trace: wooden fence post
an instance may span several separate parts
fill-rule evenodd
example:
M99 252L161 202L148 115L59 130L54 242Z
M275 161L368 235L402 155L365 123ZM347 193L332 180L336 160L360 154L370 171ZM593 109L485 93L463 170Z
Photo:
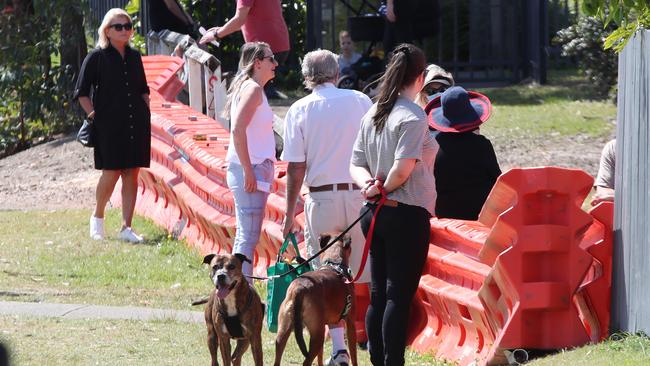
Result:
M612 290L612 331L641 332L650 333L650 166L649 162L650 152L650 30L637 32L619 56L617 144L616 148L615 191L614 248Z

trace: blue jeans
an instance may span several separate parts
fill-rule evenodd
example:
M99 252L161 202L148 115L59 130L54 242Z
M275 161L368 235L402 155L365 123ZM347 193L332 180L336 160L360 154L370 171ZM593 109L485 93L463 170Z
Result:
M244 188L244 180L243 167L237 163L231 162L228 167L227 172L227 183L234 196L237 227L232 253L233 254L239 253L244 255L253 262L255 248L259 240L264 214L266 204L269 193L258 190L254 192L246 192ZM257 180L269 183L273 182L274 166L273 161L267 159L263 163L253 165L253 169ZM248 276L252 275L252 266L249 262L244 262L242 268L243 273ZM249 278L247 278L249 282L253 281Z

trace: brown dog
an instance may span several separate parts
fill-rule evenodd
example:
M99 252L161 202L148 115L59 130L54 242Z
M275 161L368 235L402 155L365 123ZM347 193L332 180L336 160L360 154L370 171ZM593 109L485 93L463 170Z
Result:
M294 331L297 343L305 358L303 365L311 365L314 359L318 356L318 364L322 366L322 355L324 339L325 325L338 323L341 319L345 321L352 365L357 366L354 294L353 285L345 282L351 277L348 268L351 240L349 236L345 236L342 240L338 241L322 254L322 266L317 270L303 274L291 283L287 291L287 295L280 307L278 330L275 345L275 366L280 366L283 352L290 334ZM322 248L339 234L321 234L319 240ZM309 350L307 350L303 335L303 325L306 326L310 335Z
M210 254L204 257L203 263L208 264L211 269L211 279L215 286L215 291L210 295L205 310L205 317L208 333L208 345L213 366L218 366L217 355L217 350L220 346L222 359L225 366L240 365L244 353L251 345L255 366L263 366L263 354L261 336L264 309L259 296L242 274L242 262L239 256L227 254L220 255ZM237 339L237 344L233 354L231 353L230 339Z

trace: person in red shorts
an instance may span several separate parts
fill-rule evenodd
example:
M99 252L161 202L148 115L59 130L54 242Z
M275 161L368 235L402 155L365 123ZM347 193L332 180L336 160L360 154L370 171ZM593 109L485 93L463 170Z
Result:
M281 4L280 0L237 0L237 8L234 16L222 26L210 28L199 41L201 45L215 40L219 40L237 31L242 31L245 42L264 42L269 44L277 62L280 65L284 65L289 53L290 47L288 30L282 14ZM267 85L266 91L267 97L271 98L281 96L277 91Z

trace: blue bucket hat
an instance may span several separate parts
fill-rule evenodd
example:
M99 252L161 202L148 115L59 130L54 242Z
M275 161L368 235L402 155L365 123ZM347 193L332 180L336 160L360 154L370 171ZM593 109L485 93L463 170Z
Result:
M492 109L490 100L485 96L479 93L471 91L467 91L463 88L459 86L455 86L448 89L439 96L437 96L426 105L425 110L428 116L428 122L431 127L442 132L464 132L473 130L489 119Z

